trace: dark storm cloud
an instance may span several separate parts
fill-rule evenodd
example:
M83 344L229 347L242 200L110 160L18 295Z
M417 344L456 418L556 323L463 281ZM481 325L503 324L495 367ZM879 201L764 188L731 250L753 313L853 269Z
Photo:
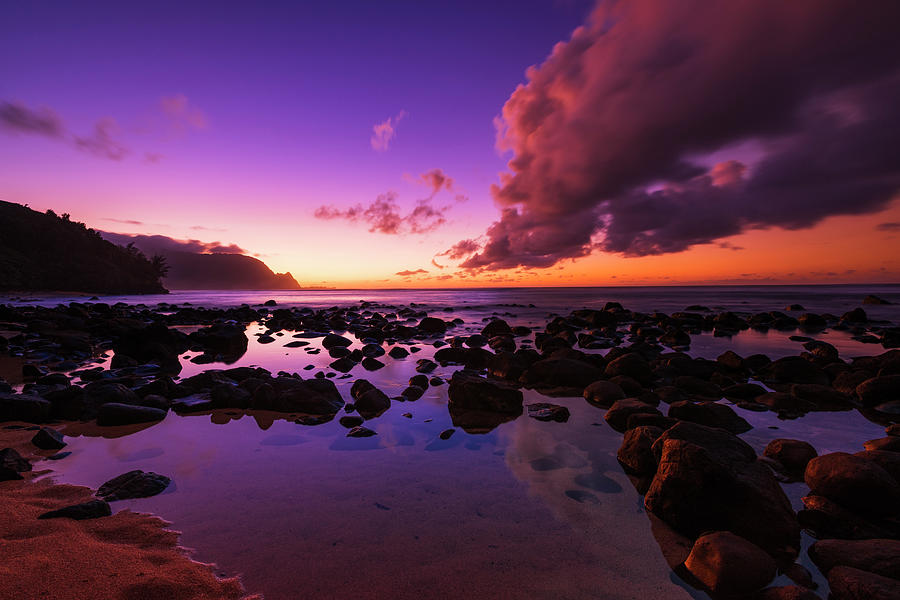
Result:
M156 235L126 234L100 231L101 236L108 241L122 246L132 243L145 254L150 255L177 252L202 253L223 253L248 254L246 250L234 244L226 244L218 241L208 242L193 239L187 240L179 240L166 236Z
M752 229L778 226L793 229L808 227L831 215L869 213L884 208L900 188L900 73L900 2L877 2L863 6L844 0L735 0L726 3L637 1L600 3L586 25L577 29L569 41L558 44L544 63L527 71L527 83L513 91L498 120L498 147L512 153L509 170L492 190L502 217L488 229L486 241L461 266L486 269L548 265L599 250L633 256L676 252ZM749 155L733 148L752 141L759 149ZM715 153L718 165L705 157Z

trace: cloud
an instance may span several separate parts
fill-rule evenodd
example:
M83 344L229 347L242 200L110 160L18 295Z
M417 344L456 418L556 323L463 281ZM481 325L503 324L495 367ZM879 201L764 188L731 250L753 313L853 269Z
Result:
M140 226L144 225L144 222L135 220L127 220L111 218L103 218L102 220L124 224L132 225L136 226Z
M449 207L434 207L430 198L419 200L411 211L405 215L401 215L396 192L388 192L378 196L368 207L359 204L343 210L329 205L323 205L315 210L313 217L324 220L343 219L353 222L362 221L368 224L371 232L395 235L404 233L423 234L432 231L446 222L445 214Z
M466 239L458 242L449 249L443 252L438 254L438 256L445 256L452 260L459 260L478 251L481 246L476 240L470 239Z
M388 150L390 144L396 133L396 128L398 124L407 114L405 110L401 110L396 116L387 118L385 121L375 124L372 129L372 135L370 139L370 143L373 149L379 152L384 152Z
M749 230L776 226L791 229L807 228L832 215L869 213L884 209L900 188L900 66L900 3L878 3L863 10L841 0L736 0L725 3L636 1L600 3L585 25L575 30L570 40L557 44L543 64L527 70L527 81L512 93L497 120L499 149L510 153L509 170L491 190L502 216L488 229L485 242L460 265L476 269L500 269L521 265L542 267L599 250L631 256L677 252ZM738 150L752 143L756 152Z
M444 173L439 167L428 171L419 176L419 181L431 189L432 197L442 190L452 191L454 183L452 178Z
M219 241L205 242L193 239L185 240L179 240L167 236L157 235L126 234L100 231L101 236L108 241L122 246L132 243L146 255L163 254L178 252L199 253L203 254L216 253L248 254L248 251L235 244L225 244Z
M92 134L85 136L75 136L74 141L76 148L102 158L119 161L129 154L130 150L115 138L120 134L120 129L116 121L111 117L104 117L96 122Z
M427 274L428 271L420 268L415 270L406 270L395 273L395 275L404 277L408 277L421 274Z
M443 269L446 268L446 265L442 265L436 262L437 261L433 258L431 261L431 264L437 268L439 269Z
M144 162L152 164L156 164L162 161L165 155L159 153L149 152L144 153Z
M0 122L6 128L15 132L41 135L58 138L65 136L65 128L60 117L51 109L44 107L37 109L31 109L23 104L15 102L1 102L0 107Z
M181 132L191 129L205 129L208 125L208 120L204 112L192 105L184 94L177 94L161 98L159 103L160 109L168 119L170 126Z
M886 223L881 223L876 226L876 229L880 231L887 231L889 232L900 231L900 222L884 222Z

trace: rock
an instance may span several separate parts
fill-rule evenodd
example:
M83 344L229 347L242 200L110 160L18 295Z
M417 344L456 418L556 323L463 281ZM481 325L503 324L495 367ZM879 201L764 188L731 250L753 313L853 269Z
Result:
M869 440L863 443L865 449L871 451L887 451L896 453L900 453L900 437L894 436L886 436L886 437Z
M600 379L603 375L603 370L593 364L578 360L561 357L551 357L534 362L525 372L520 379L523 384L542 390L554 392L550 395L582 395L585 388L590 384Z
M433 335L441 335L445 333L447 329L447 323L441 319L434 317L426 317L421 320L417 326L418 330L426 334Z
M834 600L895 600L900 597L900 581L846 566L837 566L830 570L828 576L828 581L831 593L830 598Z
M397 359L401 359L409 356L409 352L405 349L399 346L393 346L387 354L392 358Z
M369 437L377 435L375 431L362 426L356 426L349 430L345 437L352 437L356 438Z
M339 423L346 428L351 429L360 426L364 423L364 419L360 416L352 415L346 415L339 418Z
M369 371L373 371L378 370L384 367L385 365L384 363L373 357L365 357L361 362L361 364L365 370Z
M861 403L866 407L871 407L888 401L900 399L900 375L885 375L887 376L876 377L865 380L856 387L856 393Z
M82 520L98 518L112 515L109 503L103 500L92 500L84 503L73 505L43 513L36 518L40 519L63 518L70 518L76 520Z
M652 382L653 376L649 363L637 353L629 352L613 360L607 364L604 371L606 378L611 378L620 375L625 375L634 379L646 387Z
M127 387L119 383L100 380L88 384L84 388L84 399L86 404L95 410L104 404L108 403L129 404L136 405L140 403L140 399L136 393Z
M770 587L763 590L753 596L753 600L822 600L819 596L807 588L797 585L784 586Z
M501 319L494 319L487 324L482 330L482 335L489 339L496 336L506 336L513 335L513 332L507 322Z
M218 323L189 334L189 344L202 347L205 353L214 356L221 356L225 362L233 362L242 356L247 350L249 341L246 335L244 326L239 324L222 324Z
M741 383L726 387L722 391L723 396L727 399L732 400L753 400L766 393L766 389L757 384L745 383Z
M352 345L352 340L336 334L328 333L322 340L322 346L326 349L330 349L336 347L347 347Z
M625 393L619 385L613 382L605 380L600 380L592 383L584 389L583 395L586 400L593 405L604 408L609 408L613 403L626 397Z
M40 449L49 450L58 450L68 445L63 440L64 436L55 430L50 428L43 427L32 437L31 442Z
M668 416L682 420L689 421L708 426L723 429L735 434L743 433L752 429L751 425L727 406L713 402L704 402L696 403L689 401L674 402L669 406Z
M389 409L391 405L390 398L382 391L376 388L372 387L361 392L354 402L356 409L362 417L368 420L379 416Z
M863 300L863 305L888 305L892 304L892 303L879 297L875 295L867 295Z
M501 423L514 419L522 414L523 393L514 387L488 380L471 371L457 370L451 378L448 391L449 403L448 407L453 423L470 433L479 433L489 431Z
M30 423L43 423L50 419L52 408L51 402L40 397L27 394L8 394L0 393L0 421L22 421Z
M772 441L765 448L764 455L776 461L782 465L787 473L795 478L802 478L809 461L818 456L814 447L807 442L799 440L780 438Z
M31 471L32 467L31 463L20 455L14 448L5 448L0 451L0 481L17 480L22 479L20 473Z
M722 396L722 389L716 384L701 378L689 375L681 375L676 378L674 382L675 387L692 396L698 396L712 400L719 400Z
M626 398L615 402L607 411L604 417L605 421L616 431L623 432L626 430L628 419L631 415L640 414L661 415L660 411L654 407L639 400L634 398Z
M651 475L656 472L657 462L652 450L653 443L662 435L663 429L652 426L637 426L626 431L621 445L617 453L617 459L627 472L636 475Z
M792 396L810 404L817 410L848 410L854 407L849 397L843 393L829 386L814 384L795 384L790 387L790 392Z
M321 378L302 379L291 377L278 377L271 380L272 393L261 393L262 385L253 395L250 402L250 408L257 410L271 410L281 412L293 412L311 415L333 415L344 405L344 401L332 380Z
M684 535L697 536L708 530L730 531L752 542L780 561L791 564L800 550L800 529L792 507L783 490L769 469L756 462L746 462L740 449L744 443L725 431L710 428L696 429L698 441L708 447L675 437L680 424L666 431L653 445L653 451L660 456L657 470L645 498L645 508ZM723 436L730 436L739 442L724 442ZM690 437L690 431L681 431L681 437ZM714 448L722 448L724 452L716 452Z
M657 462L661 456L663 442L670 439L687 441L703 448L719 459L728 463L751 463L757 460L756 454L752 447L742 439L724 430L693 423L682 421L667 429L654 445L653 450Z
M812 495L824 496L847 508L869 514L880 515L894 515L900 510L900 484L876 463L847 453L837 452L824 455L811 460L806 469L804 478Z
M880 466L890 475L900 483L900 452L884 450L864 450L856 453L853 455L864 459L872 461Z
M549 403L537 403L528 405L527 404L528 416L536 419L540 421L545 421L567 422L570 416L570 412L566 407Z
M696 540L685 563L685 568L712 593L718 595L742 595L761 589L775 577L777 568L774 560L763 550L746 539L727 531L720 531L704 535Z
M408 401L416 401L423 395L425 391L423 388L416 386L408 386L402 392L401 390L401 395Z
M827 374L819 367L803 358L794 356L778 359L762 369L763 380L779 383L795 383L829 385L830 381Z
M151 472L146 472L139 470L133 470L111 479L100 486L97 492L98 496L109 502L123 499L148 497L156 495L165 490L171 482L168 477Z
M858 307L842 315L841 320L848 323L866 323L868 320L867 315L864 309Z
M827 575L831 569L837 566L847 566L891 578L900 580L900 540L884 539L870 539L866 540L820 540L814 543L808 550L809 556L820 570Z
M434 371L437 367L436 363L428 359L418 359L416 365L415 369L417 372L425 374Z
M108 426L125 425L158 421L163 420L166 416L166 411L155 408L116 403L106 403L99 407L97 418L97 424L101 426Z
M811 531L817 538L863 539L880 538L892 536L900 532L882 522L874 522L844 508L824 496L809 495L802 498L804 508L798 512L798 520L803 528Z
M456 430L451 428L443 431L439 434L440 439L444 440L448 440L455 432Z

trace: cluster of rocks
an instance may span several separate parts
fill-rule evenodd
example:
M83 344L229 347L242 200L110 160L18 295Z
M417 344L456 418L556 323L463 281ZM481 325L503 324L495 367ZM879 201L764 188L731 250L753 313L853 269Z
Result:
M789 574L799 585L765 589L765 598L816 597L798 563L801 527L821 538L809 554L828 576L834 598L887 597L898 574L883 565L877 541L900 537L899 441L895 425L884 438L868 441L862 453L821 455L803 441L782 439L772 442L761 457L738 436L752 428L731 406L796 418L809 412L856 410L872 421L888 425L900 416L900 349L844 361L833 345L805 336L794 336L804 349L799 355L772 360L761 353L743 357L729 350L714 360L691 357L687 352L693 334L731 335L744 329L818 332L828 328L847 331L859 341L900 347L900 329L871 321L861 307L840 316L803 313L801 307L755 314L715 313L698 305L670 315L637 313L610 302L601 310L579 310L551 319L540 332L491 318L477 334L448 335L463 322L430 316L418 305L399 308L362 303L355 307L321 309L241 308L224 311L185 307L139 308L75 304L57 309L0 309L4 329L22 332L8 341L8 352L26 357L28 382L19 395L0 388L0 419L42 423L58 419L96 419L101 426L140 423L161 420L170 409L186 414L217 409L278 411L306 426L330 421L343 409L341 421L351 437L367 437L377 433L363 424L387 411L395 401L417 401L429 386L445 383L434 371L453 366L448 388L448 411L455 427L481 434L524 414L522 387L550 396L579 396L605 412L605 422L625 436L617 457L644 496L647 510L684 539L691 550L677 565L685 577L715 594L745 594L763 589L778 572ZM195 362L229 362L247 351L246 324L253 321L265 324L258 343L272 343L288 334L287 347L303 347L316 337L332 359L331 372L304 379L299 374L246 367L211 370L179 380L180 355L191 349ZM417 376L393 399L366 379L355 379L346 405L332 378L360 367L371 372L389 360L405 360L427 342L436 348L432 359L416 360ZM83 369L67 375L59 371L90 357L98 348L114 350L113 370ZM564 406L540 402L527 407L529 417L547 421L565 421L570 415ZM779 482L803 480L811 489L799 514L794 511ZM821 544L834 538L869 544L864 552ZM841 557L858 555L874 555L869 564ZM188 335L174 325L203 325ZM4 461L0 473L12 472Z

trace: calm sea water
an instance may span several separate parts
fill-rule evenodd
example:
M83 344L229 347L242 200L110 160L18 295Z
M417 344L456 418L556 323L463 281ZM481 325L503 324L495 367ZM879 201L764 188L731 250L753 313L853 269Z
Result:
M228 411L185 417L171 414L160 424L142 428L99 428L89 425L68 425L70 457L49 465L56 480L96 487L111 477L136 468L170 475L174 485L157 497L113 503L115 508L156 513L173 523L198 560L217 563L222 574L242 573L247 589L274 598L704 598L682 582L666 566L637 493L614 458L622 437L603 423L604 412L577 398L548 398L527 390L525 403L549 401L567 406L572 414L567 423L543 423L524 416L479 436L458 430L445 441L439 434L450 427L446 385L431 388L418 402L396 402L386 414L367 423L379 435L363 439L348 438L337 420L318 426L303 426L275 413ZM813 312L841 313L858 306L868 293L900 303L899 286L781 286L763 287L324 291L274 292L177 292L167 296L121 298L127 302L161 302L229 306L275 299L280 306L346 306L362 300L385 304L421 304L445 318L461 317L465 322L460 333L479 331L485 319L500 314L513 325L542 326L549 315L616 301L633 310L674 312L692 304L737 311L781 310L796 302ZM742 436L759 451L774 437L792 437L810 441L821 452L860 450L863 441L882 435L884 429L855 412L815 413L794 421L780 421L774 414L738 410L755 428ZM254 322L247 329L251 349L236 363L301 373L305 377L328 370L328 353L312 354L319 341L305 348L284 348L290 333L265 346L254 341L263 328ZM792 332L748 332L729 338L694 335L691 353L712 358L730 347L741 354L764 352L773 357L799 353L800 345L787 339ZM421 345L422 351L400 361L382 357L387 367L371 374L357 367L350 379L334 379L346 400L354 378L365 377L394 397L414 373L415 359L433 356L434 347ZM858 343L840 331L816 335L836 345L844 358L883 352L881 346ZM865 306L871 318L899 321L898 306ZM194 365L186 354L182 376L225 365ZM785 486L795 506L806 490L802 483ZM435 373L448 379L455 367L445 367ZM801 561L826 585L805 556ZM56 305L60 298L44 298L40 303Z

